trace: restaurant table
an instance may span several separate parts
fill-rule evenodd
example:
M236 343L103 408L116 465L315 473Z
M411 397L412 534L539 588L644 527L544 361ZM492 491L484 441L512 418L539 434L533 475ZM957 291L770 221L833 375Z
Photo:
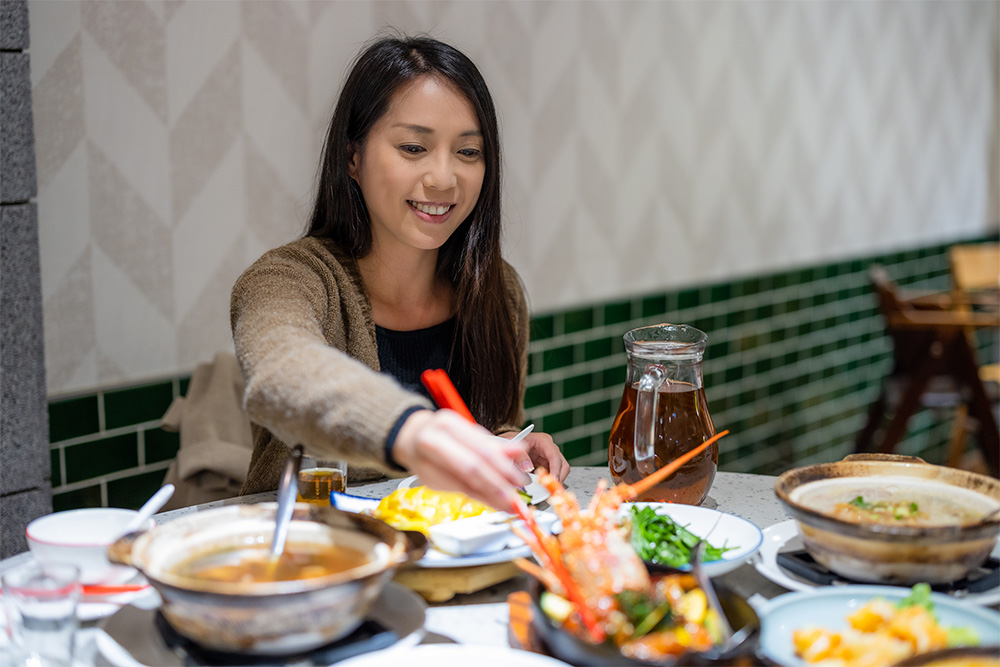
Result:
M528 578L523 574L475 593L461 594L443 603L429 603L426 613L424 643L463 643L509 647L507 597L510 593L527 588ZM703 506L745 518L763 529L788 518L776 500L773 489L775 477L751 474L719 472ZM788 591L759 574L751 563L747 562L719 578L734 592L744 597L759 595L770 598ZM593 494L599 478L609 479L608 467L573 467L564 485L585 505ZM273 491L219 501L162 513L155 516L159 524L199 511L229 505L273 501L276 495ZM97 650L94 635L104 619L85 624L78 634L77 656L80 665L107 665ZM396 489L401 480L394 479L348 488L350 494L370 498L381 498ZM0 572L28 559L30 554L26 552L0 561ZM0 664L4 656L0 651Z

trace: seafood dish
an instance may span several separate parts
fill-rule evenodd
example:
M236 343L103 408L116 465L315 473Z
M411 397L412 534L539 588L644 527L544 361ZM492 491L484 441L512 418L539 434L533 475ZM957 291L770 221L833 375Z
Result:
M538 479L552 492L548 503L563 523L559 535L547 535L536 527L529 507L518 508L528 529L515 528L532 550L538 564L521 558L514 562L539 581L545 590L539 595L539 606L548 619L570 635L595 647L613 647L622 658L662 663L688 653L720 652L730 618L720 619L720 612L692 575L679 573L653 575L631 545L627 533L619 523L621 503L635 499L643 490L661 481L728 432L724 431L639 482L608 487L607 481L602 479L588 507L581 509L574 495L564 489L557 479L542 471Z

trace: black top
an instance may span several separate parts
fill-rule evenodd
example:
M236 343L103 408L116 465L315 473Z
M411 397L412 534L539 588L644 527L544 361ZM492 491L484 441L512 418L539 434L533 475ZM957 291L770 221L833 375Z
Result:
M451 318L443 323L422 329L410 331L394 331L376 325L376 340L381 371L395 378L404 388L422 395L433 401L419 378L424 370L441 368L453 373L454 369L448 368L450 352L455 328L455 319Z

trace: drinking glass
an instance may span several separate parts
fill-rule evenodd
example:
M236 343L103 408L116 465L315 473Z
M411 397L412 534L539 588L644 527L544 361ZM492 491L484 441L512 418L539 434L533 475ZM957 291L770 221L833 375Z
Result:
M0 575L3 602L7 620L7 631L15 664L68 667L72 664L75 632L77 628L76 608L81 596L78 566L66 563L44 563L30 561Z
M321 505L330 505L331 491L345 492L347 479L347 463L343 461L307 456L303 456L301 465L298 475L298 492L297 501Z

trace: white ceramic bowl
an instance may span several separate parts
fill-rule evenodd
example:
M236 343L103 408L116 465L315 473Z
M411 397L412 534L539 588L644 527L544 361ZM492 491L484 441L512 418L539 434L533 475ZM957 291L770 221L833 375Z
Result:
M115 508L86 508L58 512L41 517L29 523L26 530L29 548L36 559L42 562L68 562L80 566L82 583L89 584L121 583L136 575L135 568L111 564L107 557L107 547L123 535L127 524L138 514L134 510ZM142 529L148 530L155 526L155 521L151 518Z

